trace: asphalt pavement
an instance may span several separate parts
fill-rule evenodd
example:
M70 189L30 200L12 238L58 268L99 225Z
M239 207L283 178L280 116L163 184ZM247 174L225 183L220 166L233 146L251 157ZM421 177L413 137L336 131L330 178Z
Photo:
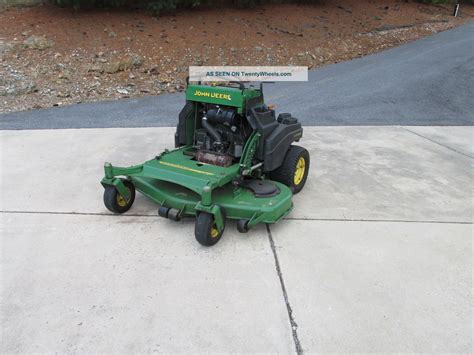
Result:
M290 112L306 125L323 126L356 125L458 126L474 124L474 21L449 31L444 32L376 54L310 71L308 83L280 83L266 85L265 91L267 102L275 104L278 111ZM175 125L179 111L184 104L184 98L182 92L151 97L84 104L0 115L0 129L49 129L72 128L129 127L166 127Z

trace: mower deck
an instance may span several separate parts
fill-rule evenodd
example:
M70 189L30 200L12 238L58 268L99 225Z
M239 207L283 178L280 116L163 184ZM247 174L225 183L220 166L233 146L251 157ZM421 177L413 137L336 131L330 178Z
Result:
M231 183L213 190L212 203L225 209L226 217L232 219L240 219L244 218L249 220L249 227L259 223L275 223L289 213L293 207L292 200L292 193L288 187L277 182L273 182L280 190L278 195L270 197L255 197L254 193L248 189L244 188L236 188ZM180 210L182 216L196 216L196 207L202 199L200 195L184 187L177 184L152 178L139 177L129 176L137 190L160 205Z
M189 148L183 148L165 152L159 156L140 165L129 167L115 167L109 164L105 166L106 176L101 182L105 185L114 185L125 197L127 193L118 176L125 176L131 180L137 190L157 203L161 206L178 210L180 216L196 216L197 211L211 211L213 206L218 206L224 210L227 218L248 220L248 226L251 227L259 223L275 223L289 213L293 207L291 190L286 186L277 182L271 182L277 186L278 194L266 197L258 197L249 189L232 185L233 178L237 175L240 168L239 164L234 164L228 167L222 167L204 163L194 160Z

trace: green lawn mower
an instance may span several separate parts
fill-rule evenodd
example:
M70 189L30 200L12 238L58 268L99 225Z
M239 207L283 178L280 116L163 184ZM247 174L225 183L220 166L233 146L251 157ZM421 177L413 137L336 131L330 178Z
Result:
M195 238L201 245L210 246L216 244L223 234L227 218L238 220L237 229L243 233L259 223L276 223L290 212L293 206L292 196L303 188L307 179L310 161L307 149L291 144L301 139L303 130L297 119L288 113L281 113L276 118L275 111L264 103L263 87L246 86L242 83L228 83L222 86L199 84L188 84L186 91L186 103L180 113L175 136L175 149L164 151L154 158L139 165L127 167L118 167L106 162L104 166L105 176L101 182L105 189L103 198L106 208L114 213L124 213L131 208L137 190L160 205L158 215L178 222L183 217L196 217Z

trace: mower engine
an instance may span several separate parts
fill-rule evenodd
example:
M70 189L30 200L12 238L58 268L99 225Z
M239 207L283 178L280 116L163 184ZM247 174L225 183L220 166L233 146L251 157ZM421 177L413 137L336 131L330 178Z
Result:
M246 119L239 115L233 107L228 107L208 104L203 108L201 122L202 127L195 130L195 146L197 150L196 159L198 161L204 163L227 167L240 159L245 143L252 131Z

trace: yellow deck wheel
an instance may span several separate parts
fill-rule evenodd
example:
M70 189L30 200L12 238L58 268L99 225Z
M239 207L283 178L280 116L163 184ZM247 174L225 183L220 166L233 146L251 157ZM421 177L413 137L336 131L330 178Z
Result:
M220 232L218 229L213 215L209 213L205 212L201 212L196 216L195 233L195 237L198 242L202 245L207 246L211 246L215 244L219 241L222 236L224 229ZM225 211L221 208L222 217L223 216L224 227L225 229Z
M217 228L213 226L211 229L211 237L213 238L217 238L219 236L219 232Z
M121 194L117 193L116 200L117 200L117 204L121 207L123 207L127 206L128 202L128 200L124 198ZM127 188L127 189L130 195L130 189Z
M121 179L129 195L128 199L121 195L115 187L116 186L110 185L106 186L104 192L104 203L107 209L114 213L123 213L129 210L134 202L135 196L135 188L132 182L126 179Z

